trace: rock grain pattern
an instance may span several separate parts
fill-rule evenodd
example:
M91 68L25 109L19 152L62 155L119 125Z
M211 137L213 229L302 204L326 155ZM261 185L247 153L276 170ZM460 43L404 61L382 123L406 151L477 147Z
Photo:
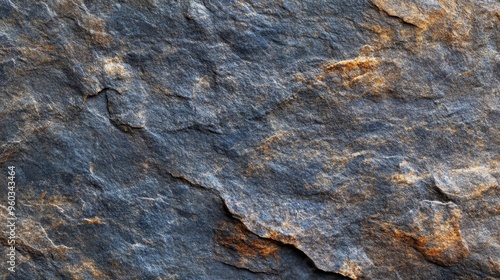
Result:
M17 268L10 274L2 260L1 279L500 279L500 2L496 0L285 0L271 1L249 0L121 0L57 0L40 1L0 0L0 148L2 221L6 221L7 166L17 166ZM7 251L6 232L0 238Z

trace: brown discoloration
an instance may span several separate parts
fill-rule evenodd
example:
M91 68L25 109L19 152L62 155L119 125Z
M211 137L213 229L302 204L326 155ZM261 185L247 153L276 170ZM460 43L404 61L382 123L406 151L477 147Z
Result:
M158 85L157 85L153 87L155 88L154 89L159 92L160 92L165 95L168 96L174 95L172 93L172 92L167 89L164 88Z
M459 208L451 207L450 204L445 204L437 202L426 202L435 205L425 205L414 218L414 222L409 230L403 230L390 226L395 238L419 251L429 261L445 266L451 266L459 263L468 256L469 250L461 234L460 227L460 222L461 214Z
M7 149L3 151L0 155L0 163L6 163L13 154L14 153L14 149L12 148L7 148Z
M62 16L66 18L73 19L76 23L76 25L84 31L87 38L91 43L105 47L109 46L112 41L112 37L106 33L104 20L91 14L87 12L85 4L79 1L70 1L62 0L64 1L59 1L58 5L57 10L62 12Z
M38 66L51 63L56 60L60 57L60 50L53 45L48 43L46 39L40 38L37 40L32 40L25 35L18 36L23 43L24 47L18 47L16 51L19 51L23 57L30 60L34 64L32 65Z
M49 256L59 260L66 260L67 255L71 248L61 245L56 245L49 237L46 231L49 227L44 228L41 224L34 220L27 218L17 220L16 227L16 248L28 253L19 259L19 264L26 262L35 257ZM0 237L0 244L6 246L10 246L6 237ZM6 216L2 214L1 217L6 220Z
M245 258L262 258L277 257L279 246L276 242L261 238L252 233L241 223L230 223L224 222L216 232L216 234L214 238L216 243L224 247L234 251L239 255Z
M464 2L460 3L452 0L446 0L428 1L424 0L414 1L406 0L402 1L390 0L372 0L373 3L382 11L393 17L397 17L403 21L418 28L414 34L417 45L425 41L423 37L436 41L444 41L463 46L471 38L471 34L473 19L473 10L479 10L475 3ZM410 34L402 31L398 33L404 37L414 37Z
M380 64L380 61L374 58L366 57L361 56L354 59L341 61L326 65L322 67L324 71L328 71L332 74L339 74L346 73L350 72L354 70L367 71L372 70Z
M294 80L297 82L306 82L307 80L304 74L302 73L298 73L294 75Z
M101 218L96 216L96 217L91 218L87 219L83 219L84 222L88 224L95 225L100 225L104 224L104 223Z
M260 163L249 162L246 166L244 173L247 176L253 176L257 175L265 170L265 168L264 164Z
M340 83L342 88L350 92L357 92L362 95L377 96L384 96L393 92L392 86L400 77L400 72L395 62L387 61L368 55L375 50L370 46L365 46L358 57L352 59L331 63L324 66L322 68L326 76L332 77L335 84Z
M404 22L413 25L422 29L428 29L430 25L437 21L444 16L444 11L437 6L433 5L425 5L428 7L423 7L425 1L410 1L406 0L402 1L388 0L372 0L373 3L381 10L385 12L391 16L400 18Z
M79 280L87 279L86 274L90 274L96 279L107 279L110 277L99 269L94 261L90 259L84 259L81 263L77 264L72 264L68 265L63 268L63 272L69 273L72 279Z
M270 156L269 151L270 153L270 149L273 144L275 145L282 141L286 138L284 133L278 133L265 139L255 150L263 153L267 156Z
M497 157L492 158L488 164L491 171L492 170L494 172L500 172L500 156L495 156Z
M446 229L440 236L433 235L418 237L410 233L406 233L399 231L395 231L395 237L413 247L423 254L426 259L433 262L446 266L451 266L456 264L469 255L469 249L465 246L458 227L454 227L450 229Z
M346 263L345 261L339 272L339 273L354 280L356 280L363 275L361 267L357 264L353 262L347 261Z
M112 37L106 33L104 26L105 22L104 20L99 18L93 17L89 17L89 18L86 24L86 27L88 31L90 37L90 41L94 44L99 45L105 47L110 45L112 41Z
M273 240L277 240L283 243L292 245L296 247L298 246L298 243L295 237L285 235L271 228L269 228L264 236L266 238L272 239Z
M384 46L386 46L390 43L391 43L396 33L396 30L385 28L379 25L372 25L362 24L363 27L366 28L379 35L378 45L372 48L379 50ZM369 55L366 53L364 53L364 55Z
M500 262L493 260L490 256L488 260L490 264L490 266L492 269L492 270L500 272Z
M64 209L65 208L71 208L76 206L76 203L70 198L66 196L54 195L47 196L45 192L40 199L40 204L36 206L48 205Z
M404 174L395 174L392 176L392 180L396 183L411 186L413 185L420 179L415 173L411 172L412 173Z

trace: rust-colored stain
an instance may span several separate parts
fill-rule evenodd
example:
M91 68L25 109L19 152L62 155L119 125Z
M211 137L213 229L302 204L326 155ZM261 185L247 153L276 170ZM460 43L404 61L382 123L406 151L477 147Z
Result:
M417 233L404 232L399 230L394 230L394 236L401 241L413 247L421 253L422 253L425 258L433 262L446 266L455 265L468 256L469 251L462 238L458 225L451 228L443 229L443 232L439 230L434 231L436 234L427 235L423 236Z
M92 276L96 279L107 279L110 277L107 275L99 269L94 261L90 259L86 259L81 262L82 263L68 265L63 268L63 271L71 275L72 279L76 279L77 280L82 279L87 279L85 274L89 274Z
M216 243L226 248L234 251L245 258L262 258L277 257L277 254L280 247L276 242L269 240L263 239L252 233L241 223L230 223L224 222L220 228L216 230L216 234L214 238Z
M393 40L397 31L402 32L402 31L385 28L379 25L374 25L362 24L363 27L379 35L378 41L379 45L375 46L376 51L381 49L385 46L389 45ZM372 49L374 48L372 45Z
M1 153L3 154L0 154L0 163L5 163L9 160L12 155L13 155L14 151L13 149L8 149L5 151Z
M428 5L425 1L395 0L371 0L380 10L391 16L396 17L408 24L415 26L418 30L414 33L417 44L421 47L420 43L425 42L424 36L434 41L444 41L459 45L464 45L470 38L470 34L473 23L473 11L476 4L472 2L464 2L460 3L450 0L437 0L432 5ZM494 18L493 14L490 18Z
M427 260L443 266L451 266L459 264L466 259L470 252L466 242L463 238L460 228L461 211L457 207L450 203L442 203L438 202L424 201L416 214L413 218L413 222L398 225L387 222L381 223L381 229L385 236L390 242L394 241L398 241L403 248L411 247L420 253ZM410 253L407 258L411 258Z
M368 53L375 51L370 46L361 51L358 57L351 59L330 63L320 67L324 72L325 77L322 77L322 81L327 77L332 77L334 82L329 84L339 85L344 89L351 91L358 91L362 94L368 94L374 96L382 96L392 92L392 87L400 77L400 71L395 62L387 61L372 56Z
M167 89L164 88L158 85L155 85L154 88L156 91L161 93L167 96L171 96L172 94L172 92Z
M83 221L87 224L96 225L100 225L104 224L104 223L101 218L96 216L96 217L91 218L87 219L83 219Z
M380 57L385 57L384 52L392 46L402 41L410 41L415 42L408 48L415 53L421 53L429 47L424 43L430 41L436 42L440 41L462 47L470 42L473 18L472 13L476 4L472 3L462 3L458 5L456 1L446 0L438 0L431 6L419 1L372 0L375 6L384 13L397 18L413 27L403 28L388 28L373 24L363 24L363 27L379 35L361 50L358 56L354 58L327 64L321 67L323 73L316 76L316 82L322 85L326 85L333 92L338 93L340 88L343 95L349 98L355 98L367 96L373 98L383 98L399 94L397 86L401 83L403 69L398 59L387 60ZM465 77L473 74L473 70L469 69L458 76ZM485 9L484 16L491 13L491 18L498 16L493 12ZM487 28L494 28L495 23L493 19ZM303 80L303 76L295 77L297 81Z
M93 44L102 46L103 47L109 46L112 41L112 37L106 33L105 28L105 21L100 18L90 14L81 7L85 5L76 3L73 1L60 1L59 4L58 10L63 11L65 16L76 19L77 21L77 26L82 29L87 37Z
M348 73L354 71L370 71L376 68L381 63L377 59L368 57L359 56L354 59L346 60L328 64L321 68L328 73L333 75L340 74Z
M68 209L77 206L77 203L73 201L72 197L57 195L51 195L47 196L47 192L43 192L39 200L40 203L39 206L47 205L50 206L63 209Z
M339 273L352 279L355 280L359 279L362 275L363 273L361 267L357 264L353 262L348 261L344 263L343 264L343 265L339 271Z
M270 152L271 146L284 141L286 137L284 133L279 133L265 139L261 144L261 145L256 148L256 151L259 151L263 153L265 157L269 157L273 154L271 153Z
M268 229L268 231L265 236L267 238L274 240L278 240L283 243L292 245L296 247L298 246L298 244L297 240L293 237L284 235L273 229Z
M40 65L49 64L57 59L60 54L58 53L59 51L55 46L49 43L46 39L42 39L34 40L31 39L25 35L21 35L20 40L24 43L25 47L19 47L18 50L25 58L33 62L33 64L38 66Z
M415 174L412 171L411 173L405 174L394 174L392 177L392 181L399 184L410 186L414 185L420 178Z

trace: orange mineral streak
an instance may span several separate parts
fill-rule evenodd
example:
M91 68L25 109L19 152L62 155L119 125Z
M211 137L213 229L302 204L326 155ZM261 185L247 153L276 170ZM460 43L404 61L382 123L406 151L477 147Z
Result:
M391 94L393 85L400 79L400 71L395 62L382 60L376 57L370 56L369 53L375 50L368 45L365 49L361 50L360 55L353 59L345 60L324 65L322 69L325 75L333 78L334 83L329 84L335 87L340 86L340 88L348 92L357 94L382 97Z
M422 236L421 233L413 232L405 232L398 230L394 230L394 234L396 238L418 250L427 260L446 266L451 266L456 264L468 256L469 250L463 241L459 227L457 226L450 228L443 226L444 227L432 234Z
M433 41L444 41L459 45L462 45L469 40L473 21L473 11L479 9L473 1L468 2L463 0L461 3L451 0L443 0L429 1L421 0L417 1L407 0L371 0L377 8L391 16L399 18L403 22L414 26L419 29L416 32L416 44L425 42L424 37Z
M420 178L413 172L406 174L394 174L391 179L396 183L403 185L410 186L414 185Z
M96 217L91 218L82 220L87 224L96 225L100 225L104 224L104 223L101 218L96 216Z
M347 73L353 71L353 70L368 71L372 70L380 64L378 60L370 57L358 56L357 58L348 60L341 61L327 65L323 66L323 71L327 71L331 74L338 74Z
M256 151L260 151L269 156L271 154L268 154L269 151L272 145L275 145L280 142L284 141L286 137L284 133L279 133L265 139L256 149Z
M262 258L277 257L279 245L274 241L261 238L252 233L241 223L229 223L225 222L217 231L214 238L216 243L224 247L234 251L243 257L248 258Z

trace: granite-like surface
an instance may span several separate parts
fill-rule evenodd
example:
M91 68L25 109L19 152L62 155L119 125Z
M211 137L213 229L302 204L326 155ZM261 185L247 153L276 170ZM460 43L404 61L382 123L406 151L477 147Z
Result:
M186 1L130 0L126 1L72 0L27 1L9 0L0 2L0 159L2 187L7 185L7 166L16 165L18 233L16 273L10 275L3 260L2 274L5 279L494 279L500 279L500 3L496 0L372 0ZM6 233L0 239L7 246Z

